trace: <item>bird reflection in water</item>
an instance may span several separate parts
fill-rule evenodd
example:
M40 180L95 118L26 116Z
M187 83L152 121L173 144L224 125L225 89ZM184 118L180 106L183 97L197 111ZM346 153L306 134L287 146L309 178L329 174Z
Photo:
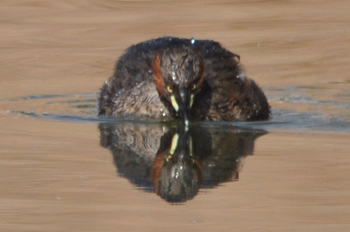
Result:
M176 203L184 202L193 198L198 192L199 188L212 188L224 182L238 180L239 167L244 157L253 154L254 142L257 137L266 134L264 130L250 129L245 129L229 125L224 127L216 126L217 127L192 124L188 127L160 124L155 124L101 123L99 125L101 146L109 149L112 153L118 174L128 179L136 186L146 191L153 191L163 199L169 202Z
M201 184L201 175L203 167L202 157L206 154L193 149L193 140L190 131L180 130L175 130L162 137L162 142L153 164L152 173L152 179L156 193L162 198L169 202L183 202L194 197L196 195ZM204 143L203 147L209 145Z

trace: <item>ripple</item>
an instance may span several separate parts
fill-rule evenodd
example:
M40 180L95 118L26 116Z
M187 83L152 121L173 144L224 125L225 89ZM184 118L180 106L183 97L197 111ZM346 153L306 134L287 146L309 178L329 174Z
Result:
M239 127L243 129L247 129L251 128L272 131L280 130L297 131L315 131L350 132L350 123L348 119L347 113L350 106L350 102L332 101L322 101L314 99L309 95L301 93L296 93L290 94L292 90L294 93L299 89L295 86L282 88L270 88L264 89L267 93L269 100L279 99L292 104L310 104L318 107L331 106L341 107L345 113L344 115L334 115L325 113L301 112L290 109L272 109L272 119L268 121L248 122L192 122L196 124L200 124L205 127L221 127L223 131L226 128ZM26 109L21 109L9 111L12 114L18 114L43 119L58 120L79 123L138 123L149 124L160 123L158 120L154 120L136 117L97 117L97 93L83 93L79 94L34 95L2 100L21 103L25 102L25 104L18 104L22 106L25 105ZM64 113L55 112L57 108L66 109ZM42 101L43 109L38 107L38 100ZM179 123L175 120L161 123Z

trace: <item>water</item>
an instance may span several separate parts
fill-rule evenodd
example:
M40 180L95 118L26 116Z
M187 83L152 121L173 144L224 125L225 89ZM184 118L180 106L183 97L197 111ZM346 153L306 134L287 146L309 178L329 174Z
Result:
M346 133L350 133L350 122L343 119L350 111L350 106L349 102L331 101L319 101L312 98L312 94L299 94L303 88L293 87L287 87L278 89L265 89L270 101L274 99L293 104L304 104L313 105L309 108L321 108L328 105L342 108L343 115L333 115L277 109L272 109L272 119L268 121L248 122L192 122L188 129L184 129L179 121L159 122L155 120L144 120L133 118L97 117L96 104L98 93L52 95L34 95L4 100L14 104L26 102L26 107L32 111L21 110L9 111L13 115L22 115L47 120L57 120L72 123L91 123L97 127L100 133L99 138L101 147L110 150L118 175L128 180L137 188L150 193L155 193L163 199L171 203L181 203L194 199L200 189L214 188L226 182L238 181L241 164L246 157L254 154L254 141L259 137L275 131L288 131L295 132L299 131L314 132L324 131ZM50 111L50 105L61 105L65 110L64 116ZM46 113L40 113L35 109L36 101L42 101L40 110ZM73 114L66 114L70 112L76 112ZM42 108L47 105L48 109Z
M350 55L348 24L350 7L347 1L244 1L198 2L108 1L5 1L0 2L0 51L0 226L1 231L232 231L350 231L350 202L349 109L350 95L349 67ZM111 74L116 60L127 47L138 42L163 35L216 40L240 57L248 76L255 80L264 90L272 107L273 119L266 122L235 123L217 122L196 122L186 131L181 130L176 121L162 123L128 118L109 119L97 117L96 98L100 87Z
M179 223L186 229L194 226L207 227L213 222L225 227L233 224L227 221L233 214L237 220L248 220L253 216L264 227L275 221L279 228L299 222L309 215L322 219L331 215L327 212L332 209L331 220L341 224L347 223L347 213L343 214L348 192L347 175L349 165L348 152L348 122L341 116L289 110L273 109L273 120L265 122L194 122L186 132L178 121L159 122L130 119L96 117L96 93L85 94L33 95L2 100L10 103L19 109L7 112L9 125L3 127L8 139L2 143L2 185L7 187L1 191L3 215L6 219L5 228L24 229L19 224L24 224L27 230L54 227L59 231L67 227L87 230L110 229L115 224L126 230L146 226L149 230L163 227L154 225L152 221L161 220L174 229ZM270 100L289 93L280 90L278 97L267 89ZM322 108L323 104L311 99L306 103ZM344 108L343 112L348 112L347 104L334 104ZM302 104L306 101L300 96L301 102L295 101L291 104ZM176 219L168 218L172 214ZM25 216L18 218L19 213ZM64 109L64 114L59 113Z
M262 129L269 131L283 130L286 131L317 131L350 132L350 101L343 101L344 96L335 95L335 100L331 101L319 100L313 97L313 91L305 92L305 87L290 86L276 89L267 87L264 90L268 97L269 101L277 101L289 104L289 109L272 109L272 119L268 121L250 122L196 122L195 125L201 124L203 126L218 126L222 128L236 126L236 127ZM156 121L150 121L146 119L141 120L137 118L105 118L97 117L97 101L98 93L88 93L80 94L49 95L33 95L3 100L8 101L14 104L18 102L28 101L27 107L33 109L20 111L18 110L10 111L11 114L21 114L44 119L52 119L75 122L83 122L100 123L104 122L115 123L123 123L123 122L147 124L152 123L159 123ZM49 106L59 104L65 108L64 114L59 114L55 111L49 112L54 109ZM38 112L36 109L31 107L30 104L36 105L35 100L40 100L42 103L40 110L46 113ZM304 105L308 107L307 111L301 111L292 110L295 106ZM330 113L327 107L335 107L339 110ZM350 98L346 94L345 99ZM70 111L75 114L69 114Z

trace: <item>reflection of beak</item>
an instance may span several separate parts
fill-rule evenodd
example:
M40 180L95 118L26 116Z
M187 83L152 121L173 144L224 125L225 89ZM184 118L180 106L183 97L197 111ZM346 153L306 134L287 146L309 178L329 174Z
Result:
M181 90L178 92L171 96L171 102L173 107L178 113L182 122L186 125L184 126L188 126L189 120L188 121L190 109L190 103L191 99L190 94L183 90Z

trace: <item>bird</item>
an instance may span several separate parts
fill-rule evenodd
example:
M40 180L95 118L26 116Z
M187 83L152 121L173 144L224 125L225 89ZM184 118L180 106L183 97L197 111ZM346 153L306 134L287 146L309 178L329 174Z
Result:
M160 119L165 120L171 118L180 119L186 126L191 121L247 121L266 120L270 119L270 106L265 95L259 86L251 79L247 77L240 61L240 56L227 50L218 42L211 40L201 40L172 37L162 37L138 43L129 47L116 63L114 74L103 84L99 97L99 116L133 116Z

